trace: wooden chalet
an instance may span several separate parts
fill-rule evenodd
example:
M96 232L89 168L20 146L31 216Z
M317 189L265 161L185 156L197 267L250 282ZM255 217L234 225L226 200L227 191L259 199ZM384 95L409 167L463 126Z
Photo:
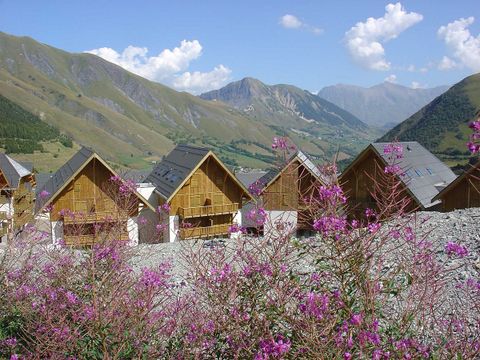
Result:
M256 181L254 186L259 187L260 193L259 202L267 213L267 221L264 227L264 233L268 233L270 228L274 227L277 221L290 224L293 229L300 230L311 230L314 219L305 201L310 198L318 187L329 183L328 179L324 176L316 165L310 160L306 154L297 149L293 154L291 154L284 167L270 170ZM244 221L248 224L248 220Z
M131 244L137 244L139 240L137 218L140 211L149 208L153 213L155 209L135 190L122 195L119 182L112 181L112 178L118 177L117 173L99 156L88 148L82 148L52 176L48 180L42 188L37 191L37 214L45 214L51 222L51 236L54 244L59 243L62 238L66 245L87 246L106 239L105 236L117 240L127 241Z
M153 184L159 205L169 204L169 211L160 218L160 222L168 225L164 231L163 241L170 242L186 239L220 237L228 235L229 227L235 223L241 226L241 217L240 212L244 202L252 199L248 191L214 153L209 149L185 145L178 145L157 165L144 182Z
M392 161L400 168L398 177L402 185L402 194L411 200L406 211L421 210L437 210L441 201L433 199L442 189L457 177L444 163L417 142L398 142L403 149L403 157ZM374 188L374 180L380 182L385 175L385 166L392 165L389 153L385 153L385 149L391 143L372 143L363 150L342 173L338 180L348 200L348 205L352 216L357 217L364 213L365 208L377 209L377 205L373 196Z
M480 207L480 161L464 172L449 184L434 197L434 201L441 201L442 211L451 211L457 209L461 209L475 207Z
M35 176L30 169L11 158L7 154L0 153L0 217L0 236L3 237L9 235L13 236L17 232L22 229L24 225L33 220L35 185Z

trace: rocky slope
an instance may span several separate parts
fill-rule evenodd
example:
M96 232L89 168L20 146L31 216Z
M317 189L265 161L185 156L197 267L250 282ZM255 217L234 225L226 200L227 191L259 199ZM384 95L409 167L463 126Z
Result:
M312 155L322 158L335 151L337 144L342 144L351 154L372 138L365 125L357 124L365 131L351 130L343 126L344 117L354 117L344 111L307 121L296 115L287 117L292 123L274 124L263 117L256 118L221 102L206 101L187 93L177 91L135 75L92 54L73 54L39 43L29 37L16 37L0 32L0 93L55 127L79 143L95 148L100 154L124 166L144 167L171 149L174 143L185 142L202 144L216 149L224 160L242 165L263 166L271 162L272 154L267 152L263 158L257 155L258 147L269 149L273 135L287 135ZM334 134L326 140L319 138L319 134ZM347 143L341 140L344 135L354 140ZM237 145L239 140L248 142L248 146Z
M442 86L426 89L414 89L388 82L383 83L367 88L351 85L341 84L325 87L318 92L318 96L325 99L350 112L367 124L384 128L390 128L402 121L413 114L448 89L448 86Z
M480 73L468 77L453 86L446 92L438 97L416 113L392 129L378 140L381 141L390 141L396 139L403 141L417 141L421 143L428 149L446 159L467 161L470 155L465 144L471 131L467 126L471 121L480 115Z
M339 149L352 156L351 147L357 151L361 149L362 138L368 137L367 133L376 134L375 130L370 129L367 125L348 112L331 103L295 86L281 84L277 85L267 85L256 79L250 78L245 78L239 81L233 82L218 90L211 91L200 95L202 99L209 100L216 103L222 102L242 112L250 118L266 123L270 126L280 130L279 134L286 129L305 139L318 139L323 143L338 144L343 143L349 145ZM334 151L326 151L329 159L336 149L334 145Z

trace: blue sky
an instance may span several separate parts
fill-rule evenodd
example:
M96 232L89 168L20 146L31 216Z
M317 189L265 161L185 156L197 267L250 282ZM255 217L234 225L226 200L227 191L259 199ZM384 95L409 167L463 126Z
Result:
M0 30L15 35L26 35L45 43L72 52L90 51L141 75L179 89L199 93L248 76L257 78L268 84L289 83L314 92L325 86L340 83L370 86L388 79L403 85L418 87L452 84L473 73L480 71L480 1L403 1L399 3L384 1L196 1L18 1L0 0Z

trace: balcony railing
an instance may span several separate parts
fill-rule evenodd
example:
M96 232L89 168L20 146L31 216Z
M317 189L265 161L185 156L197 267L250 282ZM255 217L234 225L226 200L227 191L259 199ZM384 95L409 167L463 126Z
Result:
M95 222L118 221L126 221L128 218L128 212L124 211L103 211L101 212L86 213L80 212L76 212L72 214L65 214L63 218L65 224L93 223Z
M196 207L183 208L179 208L179 214L181 218L190 218L197 217L218 215L234 213L234 212L238 211L239 207L239 203L231 203L233 204L217 205L211 205Z
M180 239L186 239L203 238L219 236L228 234L228 231L231 224L222 224L218 225L214 225L206 227L202 227L186 228L180 229Z
M91 246L100 240L96 235L90 234L92 235L64 235L64 240L66 245L71 246ZM129 239L128 234L122 234L119 239L117 238L116 240L124 241L128 241Z

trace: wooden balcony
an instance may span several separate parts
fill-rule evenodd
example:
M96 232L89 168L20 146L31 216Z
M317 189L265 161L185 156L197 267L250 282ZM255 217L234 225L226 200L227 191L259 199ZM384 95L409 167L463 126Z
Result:
M25 201L20 202L15 204L14 207L14 212L17 213L21 213L25 211L33 212L33 206L34 208L33 202L25 200Z
M81 246L79 247L87 246L91 246L95 244L99 240L98 236L92 234L90 235L64 235L64 240L66 245L71 246ZM123 241L128 241L129 239L128 234L122 234L118 240Z
M186 228L180 229L180 238L184 240L185 239L205 238L214 237L220 236L228 234L228 230L231 224L221 224L219 225L214 225L206 227L200 227Z
M128 212L124 211L101 211L103 212L84 213L80 212L76 212L73 216L67 215L64 216L63 219L64 224L78 224L85 223L108 222L127 221L128 217Z
M198 217L219 215L226 214L230 214L238 211L239 207L239 203L231 203L233 204L217 205L212 205L196 207L184 208L179 208L179 214L181 218L189 218Z

